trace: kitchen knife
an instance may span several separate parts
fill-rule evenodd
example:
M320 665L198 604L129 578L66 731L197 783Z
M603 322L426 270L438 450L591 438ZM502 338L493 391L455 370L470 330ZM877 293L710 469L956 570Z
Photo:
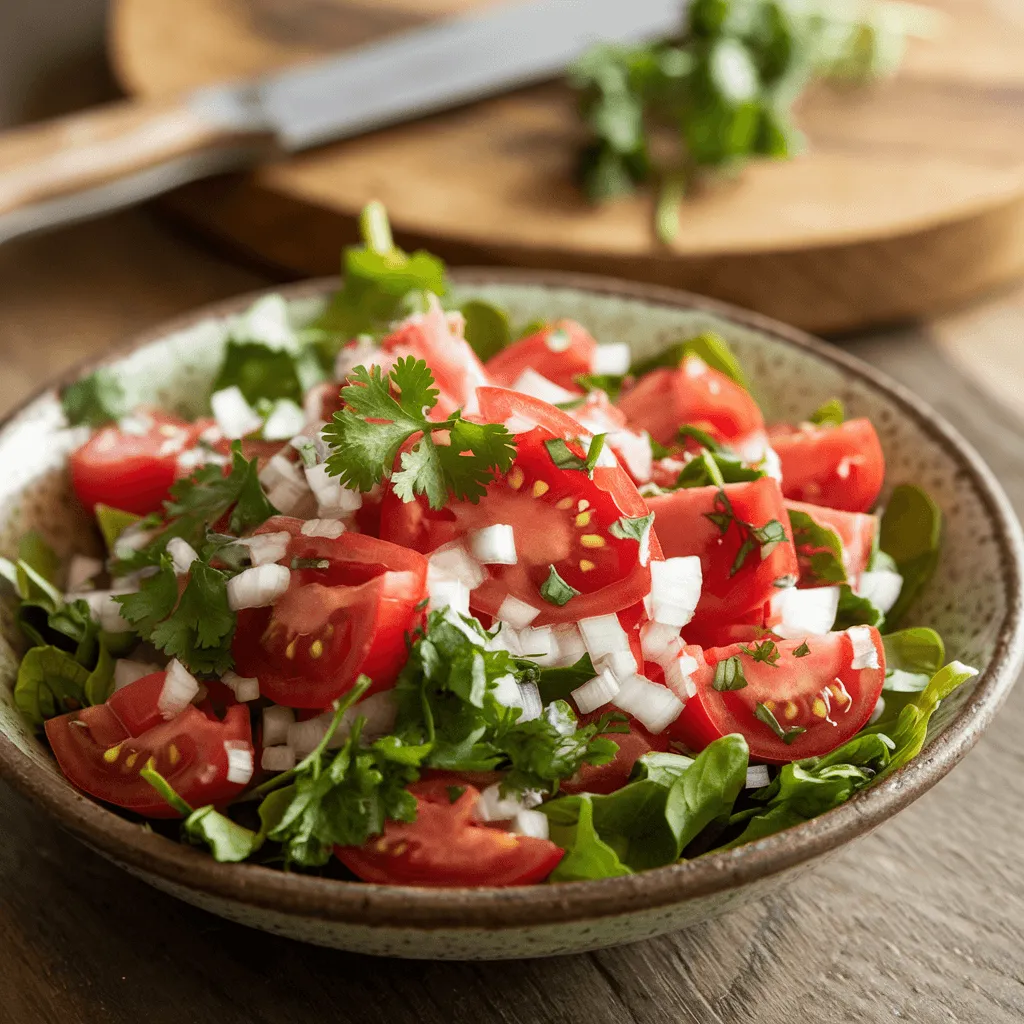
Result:
M321 60L249 80L207 87L175 100L127 100L0 135L0 241L49 226L76 221L139 202L187 182L333 140L342 139L558 75L595 41L638 43L673 35L680 27L686 0L536 0L500 6L409 31Z

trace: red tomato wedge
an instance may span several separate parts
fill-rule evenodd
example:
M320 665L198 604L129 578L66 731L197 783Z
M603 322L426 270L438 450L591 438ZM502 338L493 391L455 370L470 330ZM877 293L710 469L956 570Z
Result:
M839 536L843 545L843 564L849 580L854 581L866 569L872 553L879 524L877 517L862 513L855 513L794 501L786 501L786 509L803 512L820 525L833 529ZM813 551L809 548L799 547L798 551L802 579L809 574L809 558Z
M770 433L771 443L780 458L783 478L782 489L787 498L850 512L868 512L876 502L882 486L885 473L885 460L876 430L867 418L847 420L838 426L803 426L799 429L783 426L773 427Z
M417 800L417 818L411 823L388 821L382 836L370 840L363 847L335 847L335 856L361 879L370 883L437 887L529 885L543 881L558 864L565 852L551 841L514 834L475 822L472 813L481 793L474 787L466 784L462 792L441 778L412 783L408 788Z
M176 479L183 474L179 469L179 455L195 446L199 434L209 425L209 420L193 424L156 410L138 410L129 418L134 428L129 431L116 424L107 425L96 431L84 445L71 454L69 462L73 488L81 503L90 510L101 503L138 515L158 511Z
M754 481L725 485L724 492L733 516L724 530L707 516L722 514L723 507L716 487L683 488L669 494L649 497L648 503L655 516L654 527L666 557L698 555L701 560L703 584L695 622L712 622L721 626L743 618L745 614L766 604L784 581L795 579L799 569L788 519L777 481L764 477ZM755 541L743 559L739 557L748 532L738 524L744 523L761 529L773 521L782 524L786 539L777 544L763 558L760 544Z
M598 766L585 763L575 777L562 783L560 790L568 794L585 792L605 794L618 790L628 782L635 763L639 758L652 751L664 752L669 749L669 733L655 734L648 732L639 722L629 718L629 733L608 733L604 735L618 745L618 751L611 762ZM610 707L581 717L580 722L581 727L599 720L606 711L616 711Z
M88 707L46 721L45 732L63 774L80 789L99 800L157 819L179 816L138 773L151 761L184 800L194 807L224 803L242 791L247 783L229 779L229 751L247 751L250 767L254 756L248 707L236 704L228 708L223 720L192 705L168 720L160 713L158 703L166 673L160 672L142 678L116 692L106 704Z
M747 738L752 760L778 764L826 753L848 740L865 725L879 699L885 675L885 656L880 634L872 627L857 627L873 648L872 667L854 669L855 649L849 630L804 640L776 641L780 657L774 665L753 659L740 644L704 651L703 663L694 677L698 693L687 701L681 716L668 728L672 736L698 751L720 736L739 731ZM739 689L719 691L713 685L716 665L730 658L737 657L747 685ZM755 716L759 704L772 714L785 739L770 725ZM804 643L810 652L800 658L794 656Z
M678 439L678 428L684 424L700 427L722 442L732 445L745 455L747 446L753 445L764 437L764 421L758 405L745 389L695 356L688 356L677 369L661 368L647 373L634 386L619 397L617 404L632 425L647 430L654 439L663 445L670 445Z
M576 377L592 373L597 347L596 341L584 327L572 320L560 320L512 344L489 359L486 364L486 371L495 383L507 387L513 387L524 371L530 369L562 387L578 393Z
M405 503L388 491L382 507L381 537L426 553L494 523L512 525L518 561L515 565L487 565L489 578L470 595L473 611L494 616L509 594L541 610L533 625L567 622L620 610L640 602L650 589L650 564L640 565L638 541L615 537L608 529L622 517L646 516L648 507L627 475L618 466L596 468L591 481L584 470L558 468L544 443L552 438L551 431L538 427L518 435L516 460L507 474L497 477L479 503L455 502L440 511L431 510L423 500ZM540 587L548 578L552 564L562 579L580 593L561 607L544 601ZM569 448L582 457L585 449L570 440ZM650 557L661 558L660 551L654 543ZM577 434L579 425L569 420Z
M259 678L261 693L277 703L295 708L323 708L350 689L361 673L372 679L371 693L390 687L407 658L406 634L420 622L417 606L426 595L426 560L418 553L372 537L346 532L336 539L303 536L300 520L277 516L264 523L256 533L289 532L292 536L282 564L291 565L294 560L325 561L326 567L293 569L289 588L272 607L240 611L233 649L238 673Z

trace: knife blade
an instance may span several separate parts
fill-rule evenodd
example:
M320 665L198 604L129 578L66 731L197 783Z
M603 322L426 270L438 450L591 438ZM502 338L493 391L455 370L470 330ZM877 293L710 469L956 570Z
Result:
M686 0L535 0L504 5L421 27L323 59L245 81L205 87L177 101L129 101L0 135L0 241L38 229L89 217L132 204L201 177L247 166L277 152L289 152L353 136L559 75L594 42L640 43L670 36L680 28Z

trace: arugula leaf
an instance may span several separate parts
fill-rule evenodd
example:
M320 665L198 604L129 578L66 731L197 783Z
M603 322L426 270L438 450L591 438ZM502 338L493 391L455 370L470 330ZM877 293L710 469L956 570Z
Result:
M14 690L14 702L30 725L38 729L47 720L61 714L79 709L87 704L86 687L91 673L64 650L50 646L37 646L30 649L21 661Z
M465 321L465 339L481 361L485 362L512 342L512 331L508 315L503 309L481 300L470 300L460 304L459 309Z
M882 515L879 536L880 550L893 559L904 582L898 600L886 617L890 624L899 623L919 592L932 576L937 566L942 532L942 514L937 504L921 489L913 485L900 485L894 489Z
M565 605L573 598L579 596L580 592L567 583L561 578L553 564L549 568L549 574L546 580L540 585L540 596L549 603L561 607Z
M844 404L837 398L833 398L823 404L808 417L808 422L821 426L838 426L844 422L845 414Z
M406 503L423 494L432 508L443 508L450 493L460 500L479 501L495 472L507 472L515 455L514 437L502 425L468 423L458 411L446 421L431 421L426 417L439 398L432 374L424 361L408 357L399 359L386 378L379 367L355 367L341 393L345 406L325 429L323 436L333 450L327 461L328 471L345 485L367 491L390 476L394 493ZM447 445L436 444L433 433L447 430L451 442ZM401 456L398 472L392 470L402 448L418 434L419 438ZM399 398L392 397L392 386Z
M842 539L836 530L816 520L807 512L790 508L788 512L791 529L801 568L801 580L805 585L820 584L846 584L848 579L844 563L844 549Z
M61 398L64 414L71 426L85 425L96 427L119 419L130 411L128 400L119 377L109 369L99 369L92 374L73 383L63 391Z

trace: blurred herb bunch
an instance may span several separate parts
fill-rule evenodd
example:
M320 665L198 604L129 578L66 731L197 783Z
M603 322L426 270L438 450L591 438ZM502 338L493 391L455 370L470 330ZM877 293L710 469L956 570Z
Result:
M754 158L787 159L802 150L805 142L793 119L793 105L811 82L821 77L858 85L894 73L902 60L907 36L932 36L938 23L935 12L913 4L874 0L691 0L680 37L672 42L631 47L602 43L589 50L570 70L570 85L579 92L580 112L592 135L579 160L581 180L588 197L598 202L635 192L640 186L651 185L658 191L654 226L661 241L670 242L678 232L680 204L701 178L711 174L733 174Z

